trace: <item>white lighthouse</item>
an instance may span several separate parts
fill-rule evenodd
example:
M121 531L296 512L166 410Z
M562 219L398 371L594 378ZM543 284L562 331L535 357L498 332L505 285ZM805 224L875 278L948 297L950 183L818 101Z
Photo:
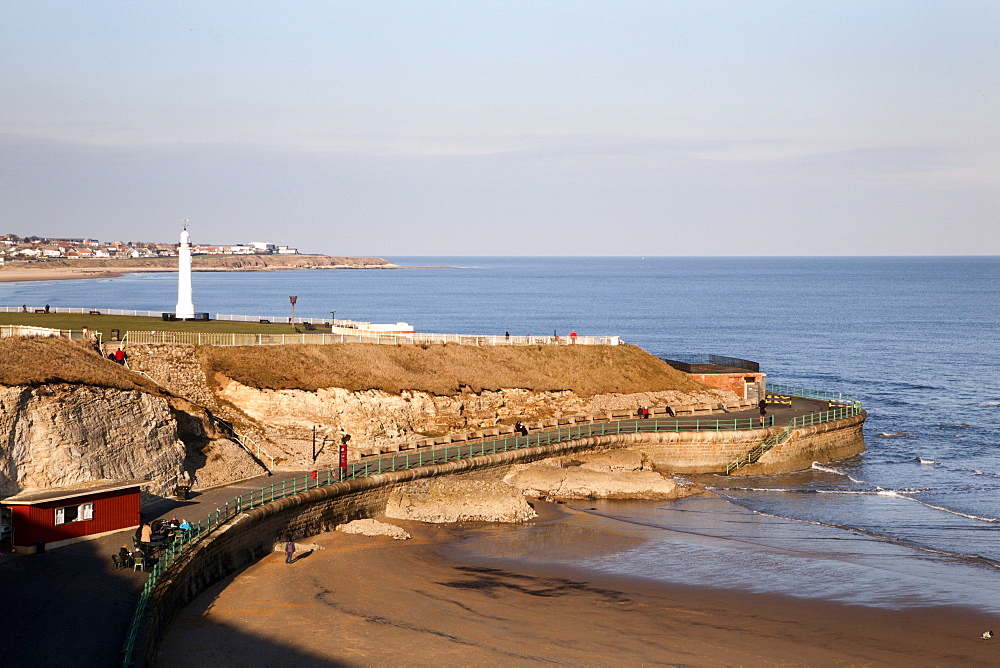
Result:
M194 319L195 315L193 301L191 276L192 266L190 236L185 225L180 235L180 244L178 254L178 297L175 312L175 318L183 320Z

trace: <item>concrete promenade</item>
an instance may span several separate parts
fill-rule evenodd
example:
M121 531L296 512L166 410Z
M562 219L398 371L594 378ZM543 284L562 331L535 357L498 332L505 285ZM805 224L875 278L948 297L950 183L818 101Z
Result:
M5 664L14 666L38 664L52 668L62 666L115 666L121 663L120 651L141 589L149 574L128 570L113 570L111 556L123 545L131 546L131 530L33 555L14 555L0 558L0 590L4 595L6 618L0 629L0 648ZM143 522L174 516L196 522L239 495L308 474L307 470L279 472L196 493L187 501L163 500L142 509ZM794 416L827 410L827 403L796 398L792 406L772 405L768 410L780 427ZM737 412L712 414L712 419L757 418L756 409Z

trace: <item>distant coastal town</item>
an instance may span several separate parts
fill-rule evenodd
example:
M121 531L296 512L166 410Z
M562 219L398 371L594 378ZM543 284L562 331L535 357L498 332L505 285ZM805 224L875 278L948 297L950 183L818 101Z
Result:
M101 242L97 239L81 238L54 238L34 236L22 237L12 234L0 235L0 263L11 261L63 259L128 258L134 259L178 256L178 244L130 241ZM193 244L192 253L200 255L299 255L299 250L293 247L266 242L255 242L244 244L221 245Z

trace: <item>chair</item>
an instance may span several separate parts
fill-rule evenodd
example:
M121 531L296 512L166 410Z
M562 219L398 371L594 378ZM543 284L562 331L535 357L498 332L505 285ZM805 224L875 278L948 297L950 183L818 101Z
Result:
M138 570L145 571L145 561L144 557L134 557L134 563L133 570Z

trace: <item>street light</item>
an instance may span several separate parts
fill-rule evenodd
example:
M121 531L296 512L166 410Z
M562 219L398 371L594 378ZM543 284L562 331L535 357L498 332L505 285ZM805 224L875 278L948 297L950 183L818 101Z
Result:
M335 310L331 310L331 327L336 326L335 323Z
M295 306L297 300L297 296L288 296L291 304L291 317L290 321L294 326Z

